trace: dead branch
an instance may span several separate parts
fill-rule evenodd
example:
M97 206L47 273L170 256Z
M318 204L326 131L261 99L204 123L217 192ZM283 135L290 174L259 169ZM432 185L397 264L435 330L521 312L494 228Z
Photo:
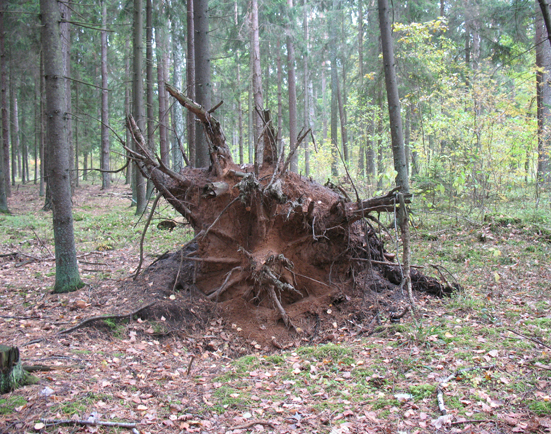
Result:
M285 174L292 158L300 145L306 136L310 133L311 129L308 129L305 133L301 135L297 138L297 142L295 144L291 149L288 155L284 165L280 173L283 175Z
M76 425L99 426L115 427L128 428L135 428L137 425L137 423L100 421L92 419L93 420L82 420L60 419L41 419L41 422L47 426L66 425Z
M551 349L551 346L549 346L536 339L522 334L511 329L507 328L507 330L515 334L531 341L546 348Z
M57 335L67 334L72 332L90 323L98 320L115 319L122 319L133 316L150 307L158 302L154 301L132 312L125 314L103 315L92 317L82 321L76 325L68 329L58 332Z
M146 233L157 205L162 195L161 193L158 193L152 205L151 210L147 219L141 236L140 243L140 258L138 266L134 274L134 281L138 276L141 270L141 267L143 263L143 246Z
M260 425L267 426L273 429L276 429L275 425L271 422L259 420L255 420L244 424L232 427L232 430L236 430L247 429L252 427L256 425Z

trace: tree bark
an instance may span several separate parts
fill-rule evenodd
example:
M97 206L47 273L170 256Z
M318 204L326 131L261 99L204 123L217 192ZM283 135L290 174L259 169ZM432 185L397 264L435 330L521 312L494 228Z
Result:
M126 80L125 91L124 107L125 111L125 116L128 116L131 112L131 90L133 83L131 79L130 66L130 56L131 56L129 40L127 38L125 46L125 76ZM135 196L136 190L134 183L134 178L133 174L134 164L128 164L126 172L125 184L131 185L132 194L133 196L132 198L135 202L136 198ZM126 131L125 138L127 146L131 146L132 142L130 131L127 128Z
M391 23L389 19L388 0L378 0L380 29L381 33L383 58L385 73L385 80L391 133L392 147L394 162L394 166L397 173L396 180L396 185L406 194L409 190L409 185L406 160L404 147L404 143L400 104L397 78L395 70Z
M59 2L59 7L62 20L60 24L61 32L61 38L63 62L63 73L64 77L71 77L71 34L69 21L71 21L71 0L64 2ZM72 96L71 92L72 84L70 79L65 79L65 85L66 89L65 91L67 119L66 126L67 130L66 132L69 151L69 169L71 192L73 195L75 184L74 159L73 126Z
M108 48L107 31L103 30L101 33L101 68L102 88L101 111L101 119L102 123L101 128L101 157L100 166L103 171L102 174L102 189L105 190L110 188L110 173L106 172L110 170L110 152L109 129L109 116L108 93L108 74L107 65L108 61L107 54ZM106 1L102 0L102 27L104 30L107 26L107 10Z
M18 102L15 78L12 76L10 80L10 98L11 102L10 104L11 114L10 118L11 152L11 157L12 169L11 173L12 181L12 186L15 186L16 182L15 180L18 174L22 178L21 164L18 164L18 159L20 159L21 150L20 147L19 114Z
M337 76L337 100L338 104L339 114L341 133L341 137L343 153L343 157L344 163L347 163L349 159L348 141L346 125L346 118L344 105L343 100L343 91L341 91L341 87ZM344 76L345 78L344 66L343 68L343 87L344 85Z
M551 87L549 83L551 79L551 44L544 26L544 21L541 14L538 13L536 17L536 64L537 70L536 75L537 97L537 115L538 127L537 131L538 139L538 152L537 173L536 178L538 195L543 185L551 181L550 164L549 159L550 148L549 141L551 137Z
M293 26L291 22L292 16L293 0L288 0L288 5L289 9L288 16L289 22L287 30L287 61L288 83L289 116L289 144L290 150L293 149L295 144L298 139L297 110L295 62L295 51L293 39ZM291 159L291 163L290 168L293 173L298 173L298 152L295 152Z
M283 146L283 104L282 87L283 73L282 69L281 46L281 41L279 36L277 39L277 104L278 122L277 126L278 150L279 154L284 152Z
M194 19L195 41L195 99L206 111L211 109L212 92L211 77L210 52L209 33L208 0L194 0ZM209 151L204 127L196 128L196 167L209 167Z
M142 72L143 58L143 19L142 0L134 0L133 44L133 114L140 131L145 132L145 115L143 99L143 76ZM134 181L136 193L136 215L141 215L145 210L147 204L146 195L146 182L141 172L135 168L134 173Z
M239 164L243 166L244 160L244 154L243 131L243 111L242 106L241 95L242 94L238 93L237 97L238 131L238 144ZM237 86L240 90L241 87L240 58L238 53L237 60Z
M313 105L312 88L310 80L309 63L309 48L310 50L309 38L308 5L306 0L303 0L303 17L304 39L304 43L306 47L305 53L303 57L304 61L304 131L313 128L311 124L313 117ZM310 158L309 141L308 139L303 142L304 154L304 174L307 178L310 173Z
M254 104L252 108L254 147L255 152L254 163L258 174L258 167L262 165L263 159L263 141L260 135L263 130L263 122L260 114L263 110L262 76L261 71L259 33L258 10L258 0L251 0L251 33L252 77L253 100Z
M153 56L153 9L152 0L146 0L145 9L146 31L146 51L145 62L146 66L145 71L146 97L145 109L146 113L147 144L151 152L155 154L156 150L155 145L155 131L154 98L154 86L153 69L154 65ZM147 180L146 187L146 198L152 197L153 183L149 180Z
M7 4L7 0L1 0L0 5L0 100L2 123L2 145L0 151L0 158L2 161L1 169L3 173L3 179L0 185L0 211L4 212L8 212L7 201L7 197L11 196L10 177L9 130L8 97L8 84L7 61L7 57L5 49L5 37L4 14Z
M195 45L194 14L194 0L187 0L187 46L186 69L187 95L191 100L195 100ZM187 111L187 135L189 160L194 168L196 165L196 148L196 129L195 116L191 111Z
M167 82L168 71L167 56L167 38L165 25L160 25L156 30L155 34L156 38L157 54L157 73L158 89L159 111L159 143L160 157L164 164L169 165L170 156L169 154L168 131L167 124L169 120L168 106L167 103L168 96L165 90L165 82ZM164 11L164 7L161 5L161 11Z
M184 139L184 118L181 106L174 104L172 107L172 123L173 133L171 153L172 155L172 164L175 171L178 172L183 169L184 165L183 157L180 145ZM178 88L182 88L182 82L181 67L183 59L182 52L182 48L176 31L175 20L172 20L172 27L173 30L172 41L173 71L172 84Z
M67 140L67 103L64 73L60 26L61 16L57 0L40 0L42 23L42 47L44 54L44 66L46 89L47 139L51 162L48 166L48 182L52 194L54 238L56 263L55 293L75 291L84 285L80 278L76 256L76 251L73 228L72 203L71 197L70 154L69 144Z
M329 44L330 44L331 80L331 127L331 151L332 157L331 172L333 177L337 178L339 174L338 167L338 163L339 159L337 150L339 145L338 142L338 78L337 61L337 42L336 27L332 19L328 21L330 39ZM340 4L339 0L333 0L333 19L335 16Z

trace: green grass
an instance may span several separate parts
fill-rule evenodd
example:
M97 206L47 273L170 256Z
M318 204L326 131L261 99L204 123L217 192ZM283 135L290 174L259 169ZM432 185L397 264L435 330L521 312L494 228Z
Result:
M0 415L8 415L14 412L17 407L21 407L27 403L26 399L21 396L14 395L16 396L11 396L0 400Z

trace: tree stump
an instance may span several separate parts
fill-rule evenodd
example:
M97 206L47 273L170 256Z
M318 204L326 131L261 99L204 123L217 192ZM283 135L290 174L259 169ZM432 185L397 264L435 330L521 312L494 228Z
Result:
M23 367L20 357L19 349L16 347L10 347L0 344L0 394L7 393L21 386L32 383L35 377L31 376Z

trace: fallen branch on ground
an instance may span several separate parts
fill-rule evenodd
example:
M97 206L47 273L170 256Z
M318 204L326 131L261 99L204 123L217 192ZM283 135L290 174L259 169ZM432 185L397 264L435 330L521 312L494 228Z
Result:
M135 311L131 312L127 314L109 315L102 315L89 318L70 328L59 332L58 331L57 335L66 334L78 329L91 322L99 320L114 319L121 319L125 318L130 317L137 314L143 310L150 307L156 303L156 301L144 306Z
M275 430L275 426L272 422L259 420L255 420L242 425L232 427L232 430L241 429L247 429L252 427L256 425L260 425L267 426Z
M47 426L66 425L78 425L101 426L115 427L128 428L135 428L137 425L137 423L129 422L114 422L94 420L81 420L59 419L41 419L41 422Z
M549 346L536 339L522 334L511 329L506 329L509 331L517 335L529 340L546 348L551 349L551 346Z

